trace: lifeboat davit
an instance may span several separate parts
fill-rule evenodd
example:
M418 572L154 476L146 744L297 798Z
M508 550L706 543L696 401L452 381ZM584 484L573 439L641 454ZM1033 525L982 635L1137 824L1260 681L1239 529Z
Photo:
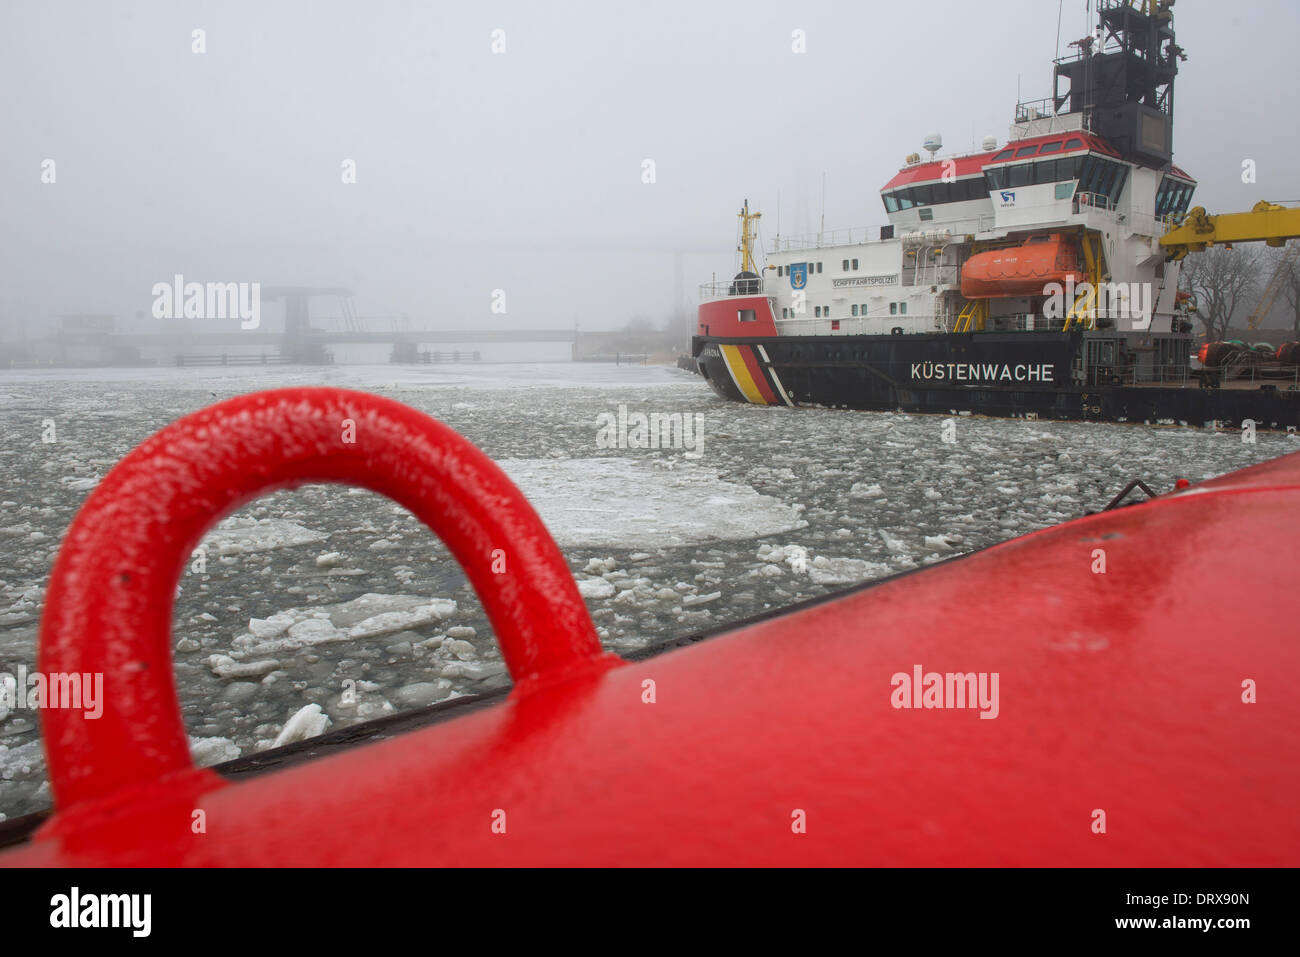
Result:
M1085 278L1080 268L1078 248L1071 237L1061 234L1044 234L1031 237L1018 246L989 250L972 256L961 268L961 294L968 299L1047 295L1043 288L1050 283L1083 282Z

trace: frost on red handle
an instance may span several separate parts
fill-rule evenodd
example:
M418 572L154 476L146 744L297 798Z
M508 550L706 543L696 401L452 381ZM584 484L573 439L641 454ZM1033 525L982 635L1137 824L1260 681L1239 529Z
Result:
M74 708L43 711L44 738L57 809L193 767L172 674L170 654L173 600L181 571L206 531L221 518L260 495L313 482L343 483L371 489L405 506L446 543L482 600L514 682L533 682L617 659L603 654L588 613L558 547L522 494L495 464L450 428L398 402L364 393L328 388L298 388L255 393L226 401L178 420L141 444L111 470L80 510L68 532L53 569L40 628L39 669L45 673L103 673L103 715L93 720Z

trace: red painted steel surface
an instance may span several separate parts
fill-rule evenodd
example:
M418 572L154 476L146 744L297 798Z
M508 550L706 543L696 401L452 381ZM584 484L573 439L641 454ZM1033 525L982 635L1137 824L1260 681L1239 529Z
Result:
M56 808L103 796L125 785L190 768L189 748L175 695L170 659L172 603L180 573L207 528L258 495L308 482L342 482L369 488L402 503L442 538L463 566L496 628L507 664L515 681L557 672L601 658L600 644L564 559L531 507L500 469L451 429L399 403L369 394L332 389L289 389L235 398L177 421L139 446L106 476L74 519L53 569L41 625L39 669L46 673L104 673L105 712L96 720L70 709L47 709L41 714Z
M697 322L697 334L719 338L741 338L774 336L778 334L769 300L763 296L731 298L702 303L699 307ZM741 322L738 317L740 310L754 310L755 321Z
M646 661L527 684L499 706L262 777L225 784L184 771L95 799L58 785L59 813L33 843L0 858L3 864L327 865L424 864L1294 865L1300 862L1300 826L1293 806L1300 783L1300 653L1290 602L1300 550L1300 453L1160 498L1034 533L970 556L745 627ZM293 460L338 478L329 437L297 421L323 404L333 416L356 406L358 425L397 420L406 434L441 434L388 402L320 391L299 401L253 396L249 415L183 420L181 454L163 457L156 438L126 461L158 461L154 487L180 475L198 503L168 500L107 479L86 507L130 529L144 509L164 536L166 515L179 508L190 542L214 504L200 479L215 421L235 430L224 442L262 455L284 445L316 449ZM989 720L970 708L898 709L891 704L893 675L924 671L998 673L998 715ZM565 644L567 657L591 662L596 651L581 624L538 622L541 658ZM168 675L164 647L142 648L122 624L109 665L124 671L144 656L156 670L135 673L142 684ZM42 660L84 666L90 659L75 643L107 651L94 631L65 622ZM455 480L487 481L507 500L498 475L476 459L474 467L447 469L446 496ZM353 476L385 467L363 452L348 459ZM519 613L541 617L541 597L528 581L510 586L538 598ZM60 557L55 579L69 575L68 549L85 549L75 534ZM544 564L574 613L547 542ZM163 579L174 581L179 545L165 550ZM77 739L48 733L47 740L52 759ZM417 482L431 455L398 472ZM1258 682L1258 703L1243 703L1243 681ZM195 808L206 814L206 834L190 830ZM108 592L114 565L106 563L97 588ZM50 763L66 779L68 754ZM571 625L584 633L573 646L565 633ZM110 505L132 491L132 509ZM156 642L160 612L145 629ZM259 416L257 402L283 412ZM1094 573L1102 549L1106 573Z
M932 160L902 169L880 190L884 193L902 186L943 181L945 173L958 178L980 173L989 166L1034 161L1039 155L1015 157L1016 151L1027 146L1058 141L1063 144L1062 149L1041 158L1056 157L1087 149L1118 158L1120 154L1103 139L1080 131L1065 134L1053 133L1025 139L1009 141L993 151L939 160ZM1012 149L1011 155L995 161L994 157L999 156L1008 149ZM1081 144L1067 149L1063 145L1076 140ZM1185 173L1178 171L1178 175L1190 179Z

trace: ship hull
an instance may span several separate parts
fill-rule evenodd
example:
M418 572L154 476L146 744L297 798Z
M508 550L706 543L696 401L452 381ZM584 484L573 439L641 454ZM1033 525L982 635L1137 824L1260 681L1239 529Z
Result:
M1236 427L1250 419L1258 429L1300 430L1300 395L1288 381L1269 388L1200 388L1195 380L1178 386L1122 385L1110 380L1081 385L1070 378L1085 335L1079 332L985 333L866 336L788 336L741 338L694 337L692 353L699 371L717 394L730 400L769 405L807 405L861 410L1040 418L1061 420L1166 423Z

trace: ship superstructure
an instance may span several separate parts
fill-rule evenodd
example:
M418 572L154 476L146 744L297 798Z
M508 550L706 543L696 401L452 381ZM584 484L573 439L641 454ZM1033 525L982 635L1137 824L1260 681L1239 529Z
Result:
M1197 180L1172 162L1174 81L1186 53L1175 43L1171 0L1099 0L1098 29L1055 63L1052 96L1018 104L1007 141L988 137L979 152L940 157L941 137L926 137L927 160L914 153L880 191L887 224L802 237L776 236L761 267L756 265L749 203L740 211L742 269L732 281L704 286L693 353L702 374L727 397L772 404L808 403L870 409L965 410L996 415L1041 414L1067 418L1182 419L1216 403L1185 399L1166 408L1152 396L1120 406L1113 403L1113 387L1197 385L1193 360L1196 343L1178 284L1180 264L1160 242L1188 213ZM1203 420L1245 418L1240 400L1216 400L1225 407ZM1293 422L1299 402L1265 410L1269 422Z

